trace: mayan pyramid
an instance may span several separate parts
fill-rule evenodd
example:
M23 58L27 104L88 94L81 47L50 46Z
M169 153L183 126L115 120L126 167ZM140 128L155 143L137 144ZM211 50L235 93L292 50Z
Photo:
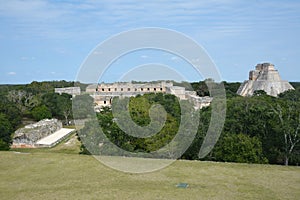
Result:
M269 63L265 63L261 64L257 64L256 69L252 71L250 71L249 76L249 80L245 81L240 87L236 93L242 96L252 96L254 92L258 90L262 90L266 92L267 94L275 97L279 94L285 91L292 89L294 89L291 84L287 81L282 80L280 76L278 71L275 69L273 64Z

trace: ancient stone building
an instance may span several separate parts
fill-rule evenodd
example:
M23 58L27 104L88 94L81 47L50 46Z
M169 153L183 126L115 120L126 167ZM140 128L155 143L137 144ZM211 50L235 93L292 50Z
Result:
M88 85L86 88L86 92L89 93L95 93L93 92L97 91L98 84L90 84L92 85Z
M80 92L80 87L66 87L64 88L55 88L55 93L60 93L58 94L66 93L72 95L73 97L77 95L80 95L81 91Z
M269 63L264 63L260 64L257 64L255 70L250 71L249 76L249 80L245 81L240 87L236 93L242 96L252 96L254 92L258 90L262 90L266 92L267 94L275 97L279 94L285 91L292 89L295 89L290 85L291 84L287 81L282 80L280 76L278 71L275 68L273 64Z
M62 122L61 122L56 119L45 119L36 123L28 125L15 131L13 138L13 142L12 146L15 147L34 147L34 144L39 140L61 129L62 127Z
M86 89L86 93L89 93L94 99L96 105L95 110L100 110L98 109L104 106L111 106L112 101L114 97L130 97L135 96L139 94L142 95L148 93L163 93L172 94L176 96L181 100L188 100L194 104L195 110L209 105L212 99L213 98L207 97L200 97L196 95L196 92L192 91L186 91L185 87L173 86L172 82L161 81L161 82L137 83L130 83L126 82L120 83L102 83L97 85L93 84L94 85L89 85Z

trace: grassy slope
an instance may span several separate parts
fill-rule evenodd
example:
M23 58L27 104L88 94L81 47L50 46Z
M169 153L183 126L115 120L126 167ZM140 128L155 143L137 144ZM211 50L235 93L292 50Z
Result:
M275 166L267 165L257 165L188 161L177 161L170 166L162 170L156 172L143 174L131 174L119 172L104 166L91 156L87 156L75 154L69 154L46 151L33 151L29 153L0 152L0 199L297 199L300 195L300 167L294 167ZM177 188L174 186L180 182L186 182L191 185L187 189Z

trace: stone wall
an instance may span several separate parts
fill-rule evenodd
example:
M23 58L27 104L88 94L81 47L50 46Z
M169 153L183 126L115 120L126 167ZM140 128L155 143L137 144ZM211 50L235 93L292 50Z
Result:
M184 87L174 86L172 82L162 81L161 82L139 83L129 83L125 82L119 83L121 82L113 83L102 83L97 85L93 84L88 86L85 93L89 93L91 97L93 97L95 105L95 110L100 111L103 106L111 106L113 98L116 97L122 98L123 97L130 97L138 95L142 95L148 93L162 93L173 94L181 100L188 100L194 104L195 109L201 108L205 106L209 106L212 99L209 97L201 98L197 96L195 91L187 91Z
M168 82L162 81L163 82L153 83L130 83L124 82L126 83L114 83L108 84L102 83L98 85L97 91L99 94L112 95L117 94L115 95L128 94L133 94L137 93L142 94L153 92L165 92L166 87L174 86L172 82Z
M13 138L13 147L33 145L39 140L61 129L62 127L62 122L61 122L56 119L45 119L36 123L28 125L15 131Z
M80 92L80 87L66 87L64 88L55 88L55 93L59 93L60 94L64 93L72 95L73 97L77 95L80 95L81 91Z

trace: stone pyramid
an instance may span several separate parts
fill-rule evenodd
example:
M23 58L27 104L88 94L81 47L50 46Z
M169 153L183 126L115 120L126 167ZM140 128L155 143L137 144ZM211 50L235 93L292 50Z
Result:
M252 96L254 92L258 90L262 90L266 92L267 94L275 97L279 94L285 91L292 89L294 89L291 84L287 81L282 80L280 76L278 71L275 69L273 64L269 63L264 63L260 64L257 64L256 69L252 71L250 71L249 76L249 80L245 81L242 84L236 93L242 96Z

